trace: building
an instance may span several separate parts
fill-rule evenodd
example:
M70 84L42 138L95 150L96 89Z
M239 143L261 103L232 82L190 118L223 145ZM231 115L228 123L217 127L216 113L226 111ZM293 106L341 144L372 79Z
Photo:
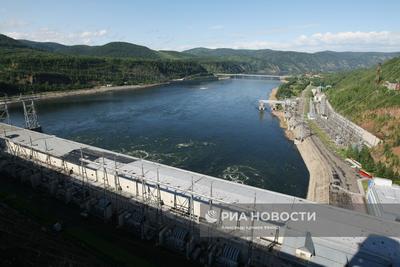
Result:
M317 102L321 102L322 98L326 98L325 94L320 92L316 92L318 93L314 94L314 101Z
M390 90L400 90L400 83L398 82L394 83L388 82L390 81L385 81L384 86Z
M373 215L381 217L386 219L398 221L400 222L400 186L392 184L392 180L381 178L375 177L374 179L370 180L367 193L368 212Z

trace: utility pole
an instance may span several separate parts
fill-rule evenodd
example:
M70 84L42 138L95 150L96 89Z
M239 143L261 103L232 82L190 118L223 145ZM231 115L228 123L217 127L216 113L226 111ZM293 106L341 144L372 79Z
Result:
M379 85L381 81L381 68L382 66L380 62L377 67L376 74L376 78L375 80L376 86L380 86Z

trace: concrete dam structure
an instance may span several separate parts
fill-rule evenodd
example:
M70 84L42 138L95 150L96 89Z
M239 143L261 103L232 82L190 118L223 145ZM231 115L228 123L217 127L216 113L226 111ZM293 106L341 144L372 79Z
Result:
M7 160L0 161L0 168L8 171L11 177L19 178L24 182L39 190L44 190L63 202L76 204L81 210L133 233L144 239L154 239L159 244L180 254L190 260L213 266L355 266L361 262L370 266L400 266L400 223L330 206L320 206L316 215L318 224L329 229L340 229L342 235L323 234L314 223L300 225L290 220L276 222L267 220L234 221L234 224L250 228L256 226L267 230L262 232L251 230L245 235L239 230L224 230L223 226L230 223L222 220L223 211L252 212L265 203L270 207L284 205L294 212L296 205L317 205L307 200L217 178L121 154L76 142L6 124L0 122L0 150ZM210 220L209 215L216 215Z

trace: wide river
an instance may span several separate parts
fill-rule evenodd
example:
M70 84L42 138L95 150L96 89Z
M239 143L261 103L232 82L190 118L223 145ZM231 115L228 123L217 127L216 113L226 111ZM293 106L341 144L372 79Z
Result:
M40 122L45 133L53 134L65 138L134 156L202 173L300 197L306 197L308 185L308 171L299 153L293 143L286 138L277 118L273 117L269 110L260 113L257 108L258 99L267 99L272 89L280 83L276 81L241 79L232 79L194 84L175 84L139 90L121 91L88 96L70 97L39 102L37 106ZM12 124L23 125L22 107L14 107L10 112Z

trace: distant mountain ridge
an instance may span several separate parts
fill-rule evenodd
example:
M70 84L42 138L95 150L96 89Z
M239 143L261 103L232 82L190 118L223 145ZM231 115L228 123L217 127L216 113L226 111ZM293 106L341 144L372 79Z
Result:
M243 49L239 49L219 48L215 49L201 48L194 48L183 52L194 55L199 58L203 58L234 61L245 63L253 66L255 71L262 73L287 74L310 72L332 72L350 70L358 68L366 68L400 55L399 52L388 53L380 52L340 52L326 51L311 53L288 51L279 51L268 49L253 50Z
M185 58L187 55L172 51L155 51L145 47L122 42L110 43L103 46L67 46L52 42L43 43L24 40L19 41L0 34L0 97L4 94L13 95L47 91L70 90L103 86L110 84L118 86L157 83L166 82L177 79L190 79L213 78L199 62L188 60L178 60L178 58Z
M400 52L392 52L388 53L380 52L340 52L326 51L311 53L288 51L280 51L268 49L253 50L245 49L217 48L218 49L200 48L195 48L180 52L176 51L156 51L144 46L123 42L113 42L98 46L78 45L74 45L70 46L52 42L38 42L26 40L15 40L10 37L7 43L47 52L69 55L80 56L110 57L115 58L132 58L144 60L189 60L198 62L210 72L243 73L284 74L299 74L307 72L333 72L350 70L358 68L367 68L379 63L400 55ZM0 34L0 44L2 38Z
M186 59L195 57L193 55L175 51L159 51L153 50L147 47L126 42L111 42L100 46L78 45L74 45L70 46L52 42L38 42L27 40L18 40L24 45L30 48L49 52L80 56L112 57L119 58L124 58L128 57L152 60L173 59Z
M144 46L142 46L125 42L113 42L100 46L76 45L69 46L51 42L37 42L26 40L18 40L23 44L31 48L45 51L73 55L93 56L102 57L131 57L147 59L160 59L160 54L156 51L152 50Z
M0 34L0 48L27 48L27 46L23 44L23 43L19 41L9 37L5 35Z

